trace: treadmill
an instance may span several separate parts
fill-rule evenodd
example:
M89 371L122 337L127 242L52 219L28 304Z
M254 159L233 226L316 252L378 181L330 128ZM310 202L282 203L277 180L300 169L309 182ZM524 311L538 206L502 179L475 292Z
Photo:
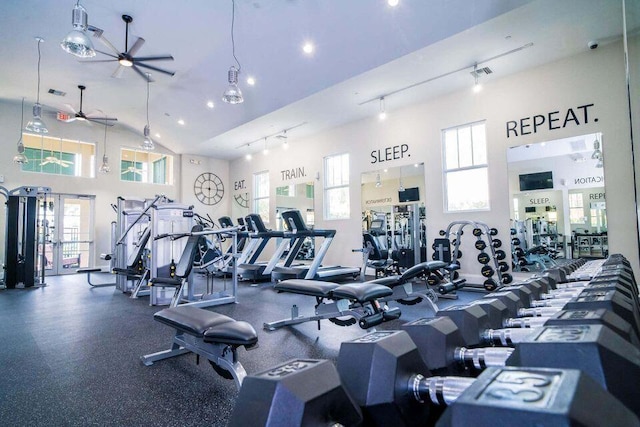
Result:
M332 266L321 266L322 261L327 252L336 232L335 230L327 230L311 229L307 227L299 210L290 210L282 213L282 217L289 231L285 235L291 234L297 238L296 243L290 251L283 266L278 266L274 267L271 276L271 280L275 282L290 279L323 280L330 281L350 278L354 279L358 277L360 273L360 268L356 267ZM293 261L295 260L306 237L317 238L323 238L323 242L316 254L311 264L296 266L292 266Z
M294 239L290 236L285 237L285 233L281 231L268 230L259 214L249 214L246 218L246 223L252 230L251 237L256 239L260 239L261 243L251 255L242 263L238 264L237 274L243 280L259 281L271 279L271 272L280 260L290 244L294 246ZM268 242L271 238L283 238L268 262L259 262L258 259Z

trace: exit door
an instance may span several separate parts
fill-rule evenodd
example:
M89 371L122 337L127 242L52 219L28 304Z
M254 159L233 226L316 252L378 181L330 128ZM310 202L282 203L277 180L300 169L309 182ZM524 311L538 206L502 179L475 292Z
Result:
M44 270L46 275L55 275L75 273L76 269L89 266L90 261L93 257L93 224L95 196L70 195L66 194L51 194L38 201L38 235L40 240L38 266L40 272L44 262Z

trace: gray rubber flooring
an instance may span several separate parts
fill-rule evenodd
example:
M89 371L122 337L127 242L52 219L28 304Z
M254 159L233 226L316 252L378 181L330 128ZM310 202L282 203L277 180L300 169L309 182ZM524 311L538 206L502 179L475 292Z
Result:
M217 375L205 360L196 366L194 354L190 354L158 362L148 368L141 363L139 356L168 348L174 331L154 320L152 314L162 308L148 306L148 298L132 299L111 287L90 288L84 275L69 275L47 278L47 286L41 288L0 290L0 426L225 426L234 407L237 391L233 381L226 380ZM323 320L320 332L314 322L269 332L262 330L263 322L289 317L291 304L297 304L301 315L312 314L315 298L289 294L277 294L268 283L256 287L241 283L237 303L208 309L251 323L259 333L259 347L253 351L239 350L239 357L249 375L294 358L324 358L336 360L341 342L366 334L359 326L340 327ZM398 329L401 323L429 315L421 303L413 306L401 306L402 319L383 324L377 329ZM439 307L462 303L478 298L483 294L475 292L459 292L459 300L440 300Z

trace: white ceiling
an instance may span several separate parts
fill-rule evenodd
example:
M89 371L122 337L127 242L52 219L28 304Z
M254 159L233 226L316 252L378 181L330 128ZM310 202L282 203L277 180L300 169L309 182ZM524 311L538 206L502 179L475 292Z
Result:
M155 141L173 151L231 159L246 153L236 147L303 123L288 134L291 142L324 129L376 114L380 105L376 98L402 88L466 67L461 71L385 98L387 111L430 99L472 84L470 72L474 64L533 42L532 47L481 64L494 70L485 80L494 79L586 50L588 40L612 41L622 33L620 0L400 0L399 6L391 9L384 0L236 0L235 40L236 54L242 66L240 86L246 102L235 106L221 102L229 67L234 64L231 49L231 0L136 0L82 0L91 24L104 30L105 38L124 51L124 24L120 15L131 14L130 40L139 36L147 39L138 56L172 54L176 60L152 64L177 72L173 77L152 72L150 119L152 134L161 134ZM117 126L128 126L141 134L145 123L146 82L130 69L119 79L111 77L117 63L84 64L60 49L59 42L70 30L73 1L4 0L0 6L0 57L4 58L0 71L0 98L17 101L24 96L29 104L35 102L37 52L34 37L43 36L41 101L49 111L63 110L66 103L79 107L78 84L85 84L84 113L99 109L119 119ZM317 47L313 56L305 56L300 49L305 40L312 40ZM63 99L46 93L49 87L67 92ZM251 74L258 82L251 88L243 80ZM106 50L99 40L93 38L96 48ZM214 100L214 109L205 107L208 100ZM179 117L185 121L184 127L176 123ZM94 59L108 59L100 54Z

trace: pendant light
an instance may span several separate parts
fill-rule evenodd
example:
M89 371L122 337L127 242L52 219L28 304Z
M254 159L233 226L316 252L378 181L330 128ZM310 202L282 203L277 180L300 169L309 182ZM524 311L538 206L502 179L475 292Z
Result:
M103 150L103 154L102 163L99 169L100 174L101 173L106 174L110 172L110 166L108 162L108 157L106 153L107 130L107 123L105 120L104 125L104 129Z
M148 151L151 151L155 149L154 143L150 136L149 115L149 91L150 77L150 73L146 73L147 79L147 88L146 109L146 113L147 123L145 127L143 132L144 136L144 140L142 144L141 143L141 148Z
M231 66L228 72L228 81L229 85L222 96L223 101L230 104L239 104L244 101L241 90L238 87L238 75L240 74L241 66L235 54L234 26L235 18L235 0L232 0L232 13L231 32L232 50L233 56L237 64L237 69L235 66Z
M36 37L37 43L38 56L37 71L37 100L33 107L33 117L31 121L29 121L25 129L28 131L40 134L45 134L49 132L45 124L41 118L42 111L42 107L39 102L40 86L40 67L41 57L40 44L45 40L39 37Z
M17 149L18 153L13 159L14 163L22 165L28 163L28 159L24 153L25 149L22 139L22 134L24 114L24 97L22 98L21 111L20 137L17 145Z
M385 107L385 99L384 97L380 97L380 111L378 116L379 120L384 121L386 118L387 117Z
M269 154L267 138L266 136L264 139L264 142L263 155L267 156Z
M68 53L80 58L87 58L94 57L96 54L91 40L87 33L88 23L88 16L86 10L78 1L72 11L72 23L73 29L60 43L61 48Z
M479 81L477 65L477 64L478 63L474 64L474 71L473 69L474 81L473 92L476 93L480 92L482 90L482 86Z

